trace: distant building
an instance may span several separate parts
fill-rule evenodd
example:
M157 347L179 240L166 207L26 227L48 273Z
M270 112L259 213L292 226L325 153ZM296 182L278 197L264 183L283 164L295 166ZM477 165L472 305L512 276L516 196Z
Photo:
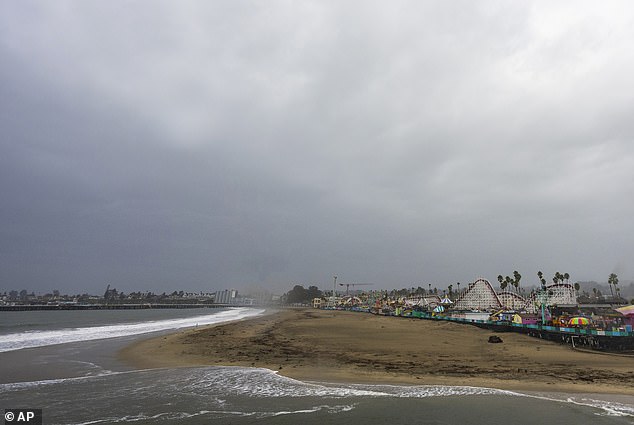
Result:
M235 289L227 289L229 290L217 291L215 294L215 303L220 304L236 304L238 296L238 291Z

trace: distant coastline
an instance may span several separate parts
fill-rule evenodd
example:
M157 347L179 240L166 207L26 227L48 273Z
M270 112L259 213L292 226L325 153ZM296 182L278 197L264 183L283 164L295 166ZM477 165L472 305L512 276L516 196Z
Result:
M257 367L272 369L285 376L306 381L352 382L357 383L463 385L525 391L591 393L634 395L634 357L620 356L575 351L566 346L516 333L499 333L503 343L493 344L487 342L491 331L464 324L378 316L354 312L302 309L281 311L265 316L233 323L184 331L135 343L120 351L120 359L133 366L145 368L214 365Z
M141 309L178 309L201 308L216 308L239 307L255 307L252 305L226 304L218 304L214 303L206 304L172 303L166 304L151 303L131 304L75 304L70 303L66 304L55 304L51 305L45 304L23 305L0 305L0 311L36 311L40 310L45 311L72 310L118 310Z

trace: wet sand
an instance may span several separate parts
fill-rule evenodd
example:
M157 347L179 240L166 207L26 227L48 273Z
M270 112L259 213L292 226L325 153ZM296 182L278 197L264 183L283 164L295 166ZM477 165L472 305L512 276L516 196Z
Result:
M634 357L576 351L567 346L514 333L496 333L469 325L413 319L376 316L365 313L306 309L282 311L256 318L227 324L187 330L134 343L119 352L120 359L136 367L144 368L214 365L261 367L276 370L282 375L306 381L353 382L357 383L466 385L514 390L548 392L577 392L634 395ZM496 344L487 342L490 335L498 335L504 342Z

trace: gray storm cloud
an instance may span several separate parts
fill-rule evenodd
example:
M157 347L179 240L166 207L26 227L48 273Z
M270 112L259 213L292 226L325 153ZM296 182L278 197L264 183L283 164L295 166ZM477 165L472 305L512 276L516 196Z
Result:
M0 4L0 190L0 289L25 288L36 290L99 291L108 283L130 290L213 289L262 285L281 292L298 282L328 287L333 273L348 281L374 282L387 288L433 283L440 285L519 270L524 276L564 269L576 279L604 280L616 264L632 262L634 163L631 81L634 8L628 2L601 4L586 2L553 5L547 2L370 2L130 2L23 2Z

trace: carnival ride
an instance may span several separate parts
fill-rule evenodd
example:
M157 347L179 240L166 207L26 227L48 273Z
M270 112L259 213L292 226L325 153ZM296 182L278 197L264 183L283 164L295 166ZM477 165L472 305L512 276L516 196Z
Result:
M503 306L507 309L512 310L520 310L524 308L526 304L526 299L519 294L512 292L508 291L498 292L497 295L499 300L502 306Z
M341 305L346 306L356 306L364 304L364 303L359 297L353 296L346 296L348 297L343 297L340 302Z
M480 278L474 282L469 284L467 289L459 295L454 304L452 309L461 310L488 310L493 309L497 310L503 308L503 305L495 291L488 280Z
M508 291L496 292L488 280L479 277L475 282L471 283L465 291L458 296L452 308L456 310L496 310L500 309L515 310L523 310L534 313L538 312L543 306L568 305L576 303L576 292L573 285L566 283L561 283L549 285L540 290L534 291L526 298L517 293Z
M409 307L422 307L426 309L429 308L433 308L440 304L441 304L441 298L437 295L432 295L428 296L420 296L408 297L403 299L404 304Z
M569 305L576 304L576 292L573 285L566 283L549 285L542 289L534 292L529 296L524 307L526 311L535 313L541 310L542 305L546 306L563 305Z

